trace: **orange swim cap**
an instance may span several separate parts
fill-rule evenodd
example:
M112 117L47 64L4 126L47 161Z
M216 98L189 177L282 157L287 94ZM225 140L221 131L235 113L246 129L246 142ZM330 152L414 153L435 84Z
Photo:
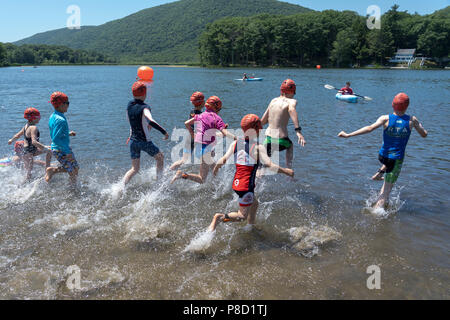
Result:
M204 94L202 92L196 91L198 92L193 93L190 99L193 105L197 107L203 104L205 99Z
M281 88L281 93L288 94L296 94L296 86L295 82L291 79L287 79L282 83Z
M56 108L60 107L63 104L67 102L68 102L68 96L65 94L61 92L54 92L51 96L50 103Z
M37 109L33 108L29 108L25 110L24 114L24 118L28 120L29 121L34 121L41 118L40 113Z
M244 116L241 122L241 127L244 132L244 133L251 129L253 129L257 132L263 128L262 125L260 118L257 115L253 114L249 114L245 116Z
M134 83L132 87L132 92L134 97L141 97L146 95L147 93L147 87L145 83L141 81L138 81Z
M410 103L410 99L409 96L404 93L398 93L400 94L396 95L394 99L392 104L394 111L403 113L406 112L407 109Z
M206 109L215 111L216 112L220 111L222 108L222 103L219 97L215 96L211 96L206 102L205 107L206 105Z

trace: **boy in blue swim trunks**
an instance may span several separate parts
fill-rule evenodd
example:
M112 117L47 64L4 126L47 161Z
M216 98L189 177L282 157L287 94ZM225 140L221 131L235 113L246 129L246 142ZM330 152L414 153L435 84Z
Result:
M205 105L205 98L202 92L198 92L193 93L190 100L194 108L190 113L189 120L202 113L202 110ZM189 160L190 156L194 150L195 143L194 145L194 139L190 139L190 144L188 140L183 150L183 158L173 164L170 168L170 170L176 170L185 163ZM194 126L192 124L191 128L194 130Z
M144 102L147 96L147 88L144 82L136 81L131 89L135 100L130 101L127 108L127 115L130 125L130 150L132 162L132 167L126 174L124 178L124 185L128 184L132 177L133 177L140 171L140 161L141 151L144 151L156 160L157 164L157 177L161 178L164 168L164 156L157 146L154 145L150 138L150 131L152 127L164 135L164 140L167 140L169 137L168 133L153 119L150 107Z
M406 111L409 105L410 101L409 97L405 93L400 93L393 99L393 106L394 112L393 114L381 116L376 122L370 126L365 127L352 133L348 134L343 131L337 136L347 138L369 133L382 126L384 127L383 141L383 145L379 153L379 159L382 165L378 172L371 178L374 180L384 180L384 184L378 200L373 208L386 208L389 203L389 196L392 190L393 186L397 180L401 171L405 154L405 150L410 137L411 132L413 127L424 139L428 134L416 117L407 115Z
M54 92L51 96L50 101L55 110L49 120L50 135L52 140L51 149L53 154L60 164L60 167L49 167L46 171L45 181L49 183L54 174L65 172L69 173L69 179L72 185L76 183L79 167L78 163L70 146L70 136L76 136L75 132L69 130L68 122L64 114L68 111L70 103L67 95L61 92Z

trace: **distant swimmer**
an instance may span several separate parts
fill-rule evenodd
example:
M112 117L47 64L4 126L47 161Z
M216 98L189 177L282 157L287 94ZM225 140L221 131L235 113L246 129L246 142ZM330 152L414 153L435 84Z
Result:
M274 151L286 151L286 165L288 168L292 168L293 153L293 144L289 137L289 135L287 127L290 119L293 121L299 144L303 147L306 143L304 136L302 134L302 129L299 123L298 114L296 109L297 105L297 100L293 99L296 93L296 85L294 81L290 79L286 79L281 86L281 96L272 100L261 120L263 126L268 123L269 125L266 131L266 139L264 143L267 150L267 154L271 157Z
M233 142L224 157L219 160L213 171L215 176L220 169L227 161L230 157L234 156L234 161L236 168L233 184L233 190L239 197L239 211L226 214L218 213L215 215L208 229L210 232L214 231L219 223L224 222L239 222L247 220L249 225L254 225L255 223L258 206L258 201L255 195L255 185L256 173L261 162L263 164L276 173L281 173L293 177L294 171L288 168L282 168L271 162L263 145L258 145L256 140L262 128L262 124L258 116L250 114L244 117L241 122L241 127L244 132L244 139Z
M216 135L218 131L225 136L235 140L237 138L227 130L227 126L218 114L222 108L222 102L218 96L212 96L205 102L206 111L200 115L196 115L191 119L185 122L185 125L194 140L194 151L195 157L201 161L199 174L188 174L178 170L171 183L173 183L179 179L191 180L200 184L204 183L211 168L215 166L212 154L213 154L216 143ZM196 131L194 135L193 125L195 125Z
M75 185L78 176L79 166L71 147L70 146L70 137L75 137L76 135L75 131L70 131L67 119L64 114L68 111L70 104L68 96L61 92L54 92L51 96L50 101L54 108L54 112L49 119L49 123L50 135L52 140L51 149L53 153L60 165L57 167L51 167L47 168L45 178L46 182L50 182L54 174L67 172L69 176L69 179L72 185Z
M339 94L340 93L343 95L353 95L354 93L352 87L351 89L351 84L352 83L348 82L347 81L346 86L339 90Z
M203 93L197 91L193 93L190 99L191 103L195 108L191 110L188 121L192 119L197 115L202 114L202 110L205 105L205 98ZM194 150L194 139L188 139L184 148L183 149L183 158L173 164L170 168L170 170L176 170L182 165L188 161L190 157ZM194 124L190 127L194 130Z
M409 105L410 101L409 97L404 93L400 93L394 98L392 106L394 110L393 114L381 116L375 123L348 134L343 131L337 136L347 138L369 133L382 126L384 127L383 141L383 145L379 153L379 160L383 165L372 178L374 180L385 180L377 203L373 206L376 208L386 208L389 203L389 197L393 187L399 176L401 171L405 154L405 150L410 137L411 132L413 127L423 138L427 137L428 133L416 117L407 115L406 111Z
M46 161L45 166L49 167L51 159L51 150L49 146L46 146L39 142L40 134L37 124L40 122L41 117L40 113L37 109L33 108L27 108L24 113L24 118L28 121L26 125L15 135L8 142L9 146L21 136L24 137L22 153L19 159L15 160L22 160L26 171L26 181L31 179L33 166L35 163L34 158L46 152ZM17 145L17 150L19 147Z
M170 137L166 130L157 123L152 116L150 107L144 102L147 96L147 88L144 82L136 81L132 87L132 92L134 100L130 101L127 108L127 117L130 124L130 135L129 139L130 143L130 151L132 164L132 168L127 172L124 178L124 185L128 184L131 179L140 171L140 163L141 151L144 151L156 160L157 174L157 179L161 178L164 168L164 156L157 146L151 141L150 132L152 128L156 129L158 131L164 136L163 140L166 140Z

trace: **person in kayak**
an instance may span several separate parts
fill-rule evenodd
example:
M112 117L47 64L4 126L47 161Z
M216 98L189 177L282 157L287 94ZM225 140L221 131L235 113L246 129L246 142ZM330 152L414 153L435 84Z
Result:
M244 138L233 142L225 155L218 162L214 168L213 173L216 176L221 167L225 164L230 157L234 155L234 161L236 168L233 184L233 190L239 197L239 211L226 214L219 213L215 214L211 223L208 229L211 232L215 231L218 224L222 222L239 222L247 220L249 225L254 225L255 223L258 206L258 201L254 193L255 187L256 174L260 161L271 170L277 173L281 173L293 177L294 171L288 168L282 168L271 162L263 145L257 144L257 139L262 128L262 123L258 116L253 114L249 114L244 117L241 122L241 127L244 132Z
M51 96L50 101L55 110L49 120L50 135L52 140L51 149L56 158L61 165L58 167L48 167L46 171L45 181L49 183L54 174L66 172L69 174L70 184L75 185L78 175L79 169L79 165L70 146L70 137L76 136L75 131L69 131L68 123L64 113L67 113L70 103L67 95L61 92L54 92Z
M247 80L248 78L247 74L245 73L244 72L243 79L243 80Z
M392 105L394 110L393 114L385 115L381 116L375 123L348 134L343 131L339 133L338 137L347 138L369 133L382 126L384 127L383 140L383 145L379 153L379 161L383 164L378 171L372 178L374 180L384 180L384 184L381 190L379 198L373 207L378 208L386 208L389 203L389 196L392 190L393 186L397 181L401 171L404 159L406 147L413 127L423 138L427 137L428 133L419 121L415 116L406 115L406 111L410 103L409 97L404 93L399 93L394 99Z
M46 168L49 167L51 159L51 151L50 147L44 145L39 142L40 134L37 124L40 122L41 117L40 113L37 109L33 108L27 108L24 113L24 118L28 120L27 124L12 138L8 142L9 146L21 136L25 137L24 138L23 145L23 152L21 156L21 160L23 160L24 165L26 172L26 181L30 180L32 176L32 171L34 162L34 158L46 152L46 162L45 164Z
M191 110L188 121L198 115L202 114L202 110L205 105L205 98L203 92L198 92L193 93L190 99L191 103L195 108ZM189 160L190 156L194 150L194 140L189 138L183 150L183 158L173 164L170 168L170 170L177 170L178 168ZM194 124L191 127L194 132Z
M130 145L130 152L132 164L132 167L126 174L123 181L126 186L130 181L140 170L140 163L141 151L144 151L156 160L157 176L158 180L161 177L164 169L164 156L157 146L154 145L150 138L150 131L152 127L157 130L164 136L163 140L167 140L170 136L164 128L163 128L153 119L150 107L144 102L147 96L147 88L145 83L137 80L132 87L132 92L134 99L129 102L127 109L127 118L130 124L130 136L128 140Z
M261 120L263 126L269 124L268 128L266 131L266 139L264 143L266 147L268 156L271 157L274 151L282 152L286 150L286 167L292 168L293 152L293 144L289 137L287 126L290 118L294 124L295 130L299 143L303 148L307 142L302 134L302 129L299 124L298 114L296 109L297 105L297 100L293 99L296 93L296 85L294 81L290 79L286 79L281 86L281 96L272 100Z
M351 83L347 81L346 86L339 90L339 94L340 93L343 95L353 95L354 93L351 87Z
M199 174L188 174L178 170L171 182L172 184L179 179L191 180L200 184L204 183L210 170L215 164L213 158L214 147L216 143L216 135L218 131L226 137L236 140L236 137L227 130L227 126L218 114L222 108L222 103L219 97L215 96L211 96L205 103L206 111L200 115L196 115L191 119L185 122L185 126L189 131L195 143L194 150L195 157L201 161ZM195 125L196 132L194 137L194 131L191 125Z

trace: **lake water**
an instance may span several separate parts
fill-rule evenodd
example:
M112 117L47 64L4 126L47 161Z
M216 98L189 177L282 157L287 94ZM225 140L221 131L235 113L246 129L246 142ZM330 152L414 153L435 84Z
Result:
M13 150L6 142L24 125L23 110L31 105L41 111L41 141L49 145L48 119L53 109L48 102L51 92L59 90L68 93L71 103L67 116L71 130L78 132L70 142L81 167L77 192L70 189L65 175L56 176L49 186L42 181L43 170L36 167L32 183L22 185L24 173L14 167L0 168L0 299L413 299L450 298L450 233L449 219L450 146L447 122L450 116L450 79L447 71L254 69L250 70L155 67L155 78L148 99L155 119L167 129L182 128L190 110L189 99L192 92L200 90L208 96L217 94L225 104L221 115L231 128L238 128L242 117L249 112L262 116L270 100L279 95L280 84L286 77L297 81L298 110L307 145L304 149L296 144L294 164L296 182L281 176L265 177L258 182L257 191L260 203L256 229L249 230L242 224L220 225L215 235L204 233L214 213L237 210L236 197L231 189L234 167L228 166L202 186L183 181L168 185L173 173L166 171L163 181L155 182L155 162L146 155L142 157L142 171L122 193L119 182L130 166L129 149L125 143L129 132L125 111L137 68L133 66L0 68L0 158L11 155ZM382 186L369 178L380 168L377 155L382 139L382 130L348 140L336 138L341 129L349 132L376 121L379 116L392 111L391 100L401 90L412 98L409 113L417 116L429 133L429 137L423 140L414 130L408 146L403 170L392 194L391 208L382 214L366 209ZM335 93L324 88L324 83L342 87L347 80L359 94L371 96L374 101L349 104L335 100ZM80 269L80 291L67 289L67 267L75 265ZM381 290L369 290L367 267L377 265L381 271ZM163 141L159 132L153 132L154 141L166 155L166 165L171 163L170 154L176 141ZM262 82L237 82L244 72L265 78ZM290 231L303 236L294 242ZM187 166L186 171L196 171L196 166Z

